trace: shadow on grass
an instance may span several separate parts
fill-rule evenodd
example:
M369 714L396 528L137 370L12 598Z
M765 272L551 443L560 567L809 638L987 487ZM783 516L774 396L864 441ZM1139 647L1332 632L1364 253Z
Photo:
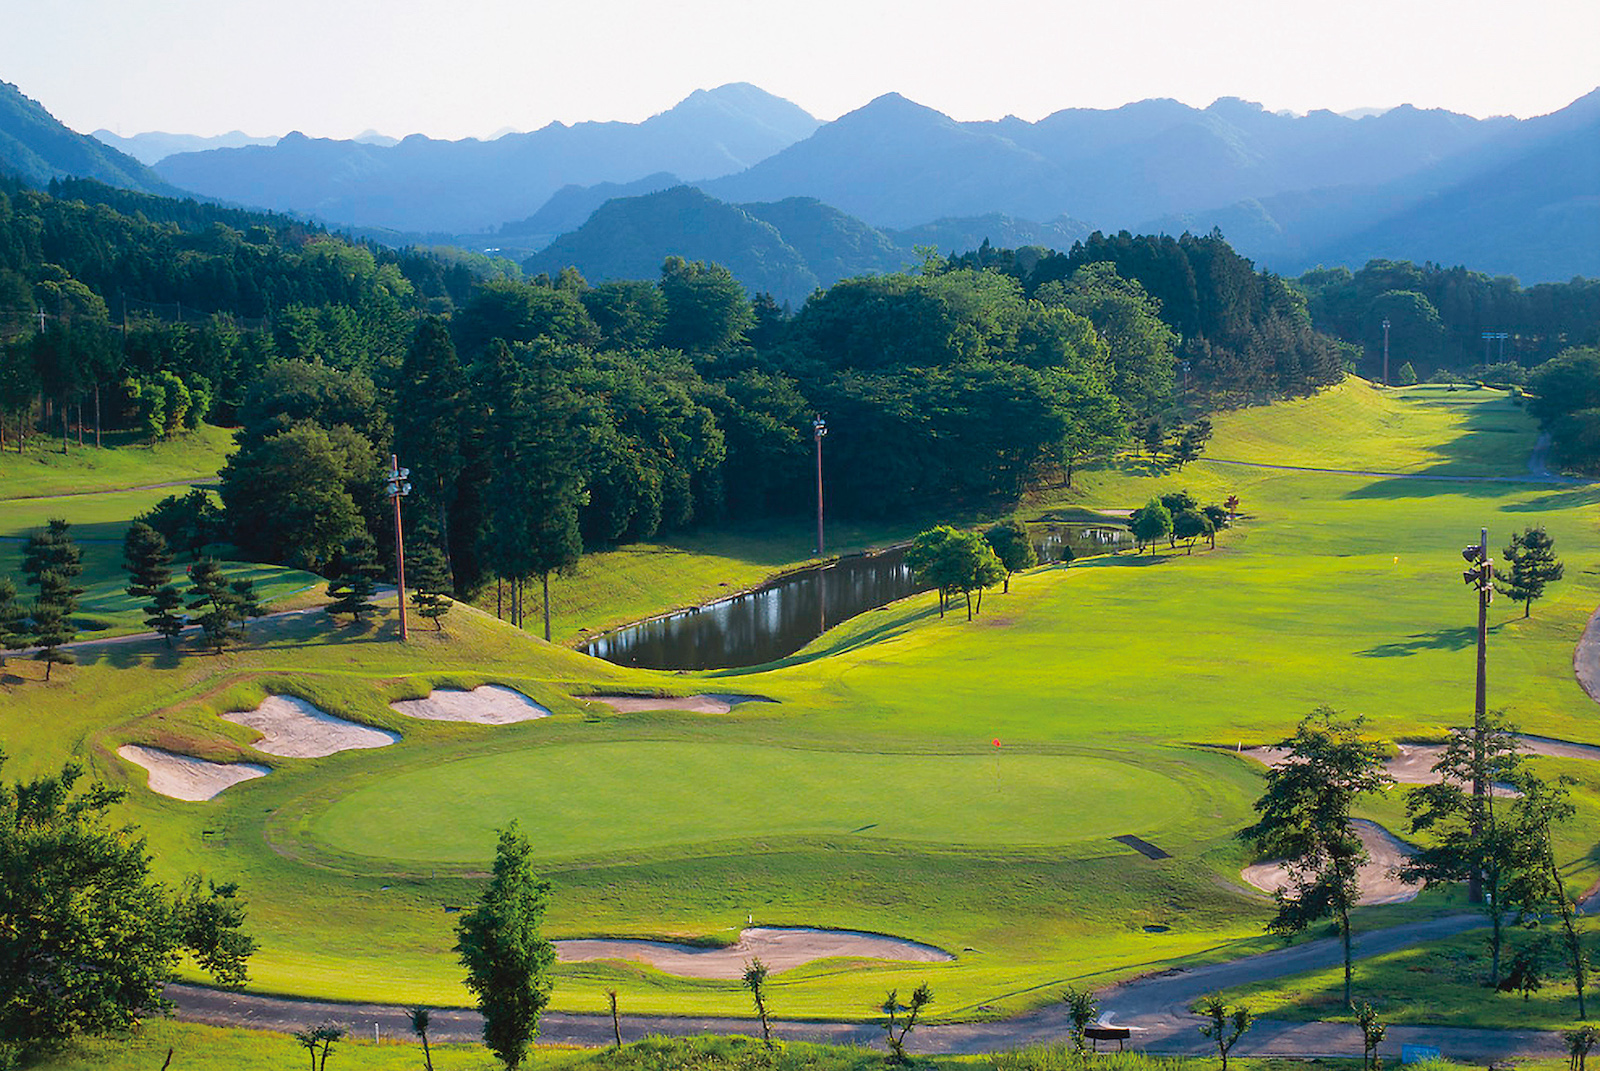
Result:
M1551 510L1559 510L1600 504L1600 485L1587 486L1552 492L1532 500L1510 504L1503 508L1509 512L1537 512Z
M706 676L714 678L783 669L850 652L893 639L905 633L916 623L938 614L937 606L928 606L920 609L904 611L880 623L859 631L851 630L819 646L809 646L796 654L757 666L737 667L708 672ZM894 615L894 610L884 611L866 611L870 613L887 612Z
M1360 657L1404 657L1431 650L1458 651L1474 646L1476 642L1476 628L1471 625L1457 628L1437 630L1433 632L1413 634L1404 641L1377 645L1358 652ZM1501 623L1490 627L1488 631L1493 634L1505 626Z

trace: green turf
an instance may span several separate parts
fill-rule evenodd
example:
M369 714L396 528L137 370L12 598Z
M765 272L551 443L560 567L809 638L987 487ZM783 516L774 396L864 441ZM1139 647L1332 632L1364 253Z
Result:
M1507 482L1467 483L1260 469L1202 461L1174 474L1131 459L1080 473L1076 487L1029 501L1023 512L1129 507L1181 486L1209 502L1237 492L1244 516L1212 551L1107 556L1023 573L970 624L921 595L846 623L774 667L698 674L631 672L540 643L485 616L456 610L443 638L421 629L403 650L387 617L372 631L330 627L318 613L262 624L250 649L214 659L137 646L103 650L42 688L32 665L7 684L0 733L12 776L77 755L132 793L124 813L146 829L164 875L198 869L244 883L261 948L252 967L258 988L339 998L462 1002L450 911L476 896L496 823L521 814L554 887L550 932L731 940L744 923L836 926L897 934L952 950L950 964L813 963L773 979L782 1015L862 1018L889 987L933 983L943 1018L995 1017L1052 1000L1068 980L1105 981L1188 959L1222 958L1260 947L1270 902L1237 883L1247 853L1234 837L1261 785L1260 769L1222 749L1283 738L1301 715L1322 702L1367 715L1381 738L1433 736L1471 716L1473 602L1460 583L1457 549L1487 523L1497 549L1515 526L1547 524L1568 572L1527 621L1506 601L1492 607L1491 701L1536 733L1600 742L1600 712L1572 679L1571 650L1600 595L1600 538L1591 517L1600 489ZM1510 476L1525 472L1534 427L1502 394L1421 389L1383 393L1355 382L1308 400L1217 416L1216 458L1321 467ZM592 558L586 622L693 601L725 562L762 575L807 550L775 535L683 556L651 550ZM250 750L251 733L214 715L290 690L334 713L402 732L402 744L316 760L278 760ZM636 1011L737 1013L748 999L734 984L677 979L638 965L562 964L556 1006L597 1012L610 986ZM112 755L127 740L268 765L275 771L204 804L179 804L145 792L141 773ZM436 683L521 686L556 716L502 729L410 721L385 705ZM570 697L617 687L632 691L744 690L778 699L721 716L663 713L622 716ZM1593 825L1564 832L1561 855L1577 887L1596 878ZM1427 894L1418 904L1360 912L1361 927L1460 907L1449 895ZM1123 831L1143 836L1172 854L1155 862L1107 838Z
M19 455L12 440L0 454L0 500L112 490L161 483L184 482L215 477L233 444L233 430L204 425L197 429L153 444L130 432L105 433L100 449L93 446L92 430L81 448L74 438L64 453L60 437L30 436L25 450ZM182 486L164 493L183 492Z

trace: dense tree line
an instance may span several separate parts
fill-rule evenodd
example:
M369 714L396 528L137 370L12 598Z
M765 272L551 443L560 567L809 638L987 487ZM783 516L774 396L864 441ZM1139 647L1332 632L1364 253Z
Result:
M1523 288L1513 276L1491 276L1465 268L1375 259L1355 273L1344 267L1314 269L1298 278L1316 328L1361 348L1361 373L1372 379L1381 373L1384 319L1390 320L1391 383L1396 383L1394 371L1407 362L1424 377L1437 368L1462 372L1502 363L1528 369L1571 347L1594 346L1600 339L1600 280L1576 278L1566 283L1547 283ZM1485 333L1507 333L1506 340L1483 340ZM1485 377L1504 380L1503 374Z
M978 268L1003 273L1017 279L1029 296L1078 276L1087 266L1108 264L1120 278L1135 283L1154 301L1158 315L1172 332L1188 387L1218 399L1242 400L1308 392L1342 379L1349 350L1315 329L1304 299L1295 286L1269 271L1257 271L1251 261L1235 252L1217 231L1205 236L1134 235L1125 231L1110 236L1096 232L1063 253L1038 249L995 250L985 245L975 252L949 258L951 267Z

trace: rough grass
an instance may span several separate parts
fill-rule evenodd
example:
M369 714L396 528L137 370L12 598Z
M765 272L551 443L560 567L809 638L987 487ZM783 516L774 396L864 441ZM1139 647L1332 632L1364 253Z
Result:
M0 452L0 500L73 494L137 487L150 484L193 481L215 477L233 446L233 430L203 424L199 429L153 444L128 431L105 433L101 449L93 446L92 429L86 429L86 446L79 448L74 438L65 453L60 438L31 435L22 454L15 453L15 442L8 437L7 449Z

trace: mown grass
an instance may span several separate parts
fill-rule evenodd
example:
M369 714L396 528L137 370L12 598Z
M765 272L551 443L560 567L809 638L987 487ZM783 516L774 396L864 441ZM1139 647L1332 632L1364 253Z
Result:
M31 435L22 454L15 452L15 442L8 440L6 451L0 451L0 501L28 497L43 497L130 488L148 484L192 481L214 478L233 446L233 430L207 425L152 444L132 432L105 432L102 448L93 447L92 431L86 434L86 446L78 447L75 437L64 453L60 437Z
M1571 649L1600 594L1600 538L1589 516L1595 489L1501 482L1479 484L1255 469L1200 461L1177 474L1128 460L1083 473L1077 487L1028 502L1027 511L1126 507L1181 486L1208 502L1238 492L1245 516L1210 552L1106 556L1025 573L974 622L937 616L930 595L857 617L774 666L699 674L631 672L549 645L464 608L450 615L444 637L419 628L402 648L387 617L365 632L307 615L261 624L251 647L222 657L170 655L152 645L100 650L44 688L34 679L7 682L0 732L11 777L77 757L132 793L123 814L145 827L165 876L197 869L244 883L261 948L252 967L258 989L338 998L463 1003L450 911L475 897L496 822L522 813L555 891L548 928L554 936L672 936L728 941L748 921L890 932L950 949L954 963L922 965L842 961L814 963L773 978L774 1005L785 1016L869 1019L886 988L933 984L943 1018L991 1018L1054 1000L1062 986L1259 949L1270 902L1237 883L1247 853L1233 832L1248 822L1261 769L1218 748L1283 739L1302 715L1321 702L1368 715L1373 734L1390 739L1436 735L1471 716L1472 602L1460 584L1457 549L1487 523L1497 547L1515 525L1546 523L1569 570L1528 622L1508 603L1494 604L1490 699L1535 733L1597 742L1596 708L1571 678ZM1322 467L1516 474L1524 467L1533 427L1499 395L1376 391L1356 383L1299 403L1286 424L1273 408L1220 415L1214 455L1282 464L1295 426L1323 444ZM402 732L400 745L314 760L278 760L250 749L251 733L214 715L289 690L336 714ZM636 964L561 964L556 1006L598 1012L610 986L637 1012L740 1013L748 998L734 983L678 979ZM587 620L696 601L715 554L688 568L678 554L599 557ZM273 767L273 773L199 805L154 798L114 749L128 740ZM556 712L552 719L500 728L414 722L389 710L387 700L491 680L521 688ZM623 716L572 697L598 690L754 692L779 700L718 716L659 713ZM1596 872L1592 827L1563 835L1563 859L1580 887ZM721 552L753 572L775 570L792 548L774 538ZM1361 927L1460 907L1449 895L1428 894L1413 906L1360 912ZM1136 832L1173 854L1154 862L1108 838ZM1097 794L1081 771L1127 771ZM996 737L1002 741L996 794L988 796Z

